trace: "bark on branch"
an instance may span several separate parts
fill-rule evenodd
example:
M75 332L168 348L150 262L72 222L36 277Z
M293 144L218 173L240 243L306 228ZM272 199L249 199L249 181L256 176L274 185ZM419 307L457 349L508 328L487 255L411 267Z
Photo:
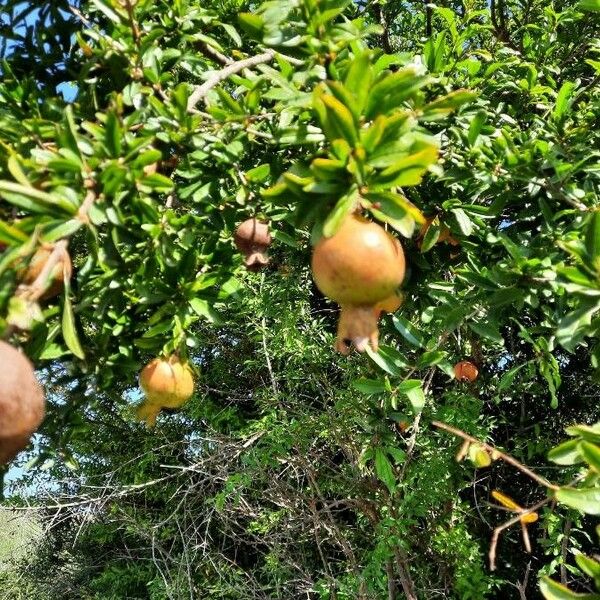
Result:
M274 50L268 50L261 54L238 61L233 62L229 64L222 69L214 73L202 84L196 87L188 99L188 111L193 111L196 106L206 95L210 90L232 75L238 73L244 69L249 68L272 61L275 55Z

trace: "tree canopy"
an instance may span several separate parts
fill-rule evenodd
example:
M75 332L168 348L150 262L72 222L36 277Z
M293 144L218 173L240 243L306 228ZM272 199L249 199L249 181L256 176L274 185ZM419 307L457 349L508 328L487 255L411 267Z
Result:
M3 0L0 23L0 338L28 355L46 392L46 416L27 451L4 469L4 512L29 518L29 550L0 561L0 579L7 598L270 599L590 598L600 598L597 516L600 512L600 211L600 3L596 0L443 0L436 4L404 0L206 0ZM314 284L310 258L320 241L334 239L355 213L379 225L405 259L407 273L392 306L345 302ZM161 407L149 391L150 371L141 379L148 401L161 411L153 428L140 421L140 372L155 359L172 357L195 382L194 395L172 389ZM269 243L251 245L249 252L269 253L247 269L236 228L249 218L268 225ZM360 260L360 238L343 249ZM362 265L382 278L385 264Z

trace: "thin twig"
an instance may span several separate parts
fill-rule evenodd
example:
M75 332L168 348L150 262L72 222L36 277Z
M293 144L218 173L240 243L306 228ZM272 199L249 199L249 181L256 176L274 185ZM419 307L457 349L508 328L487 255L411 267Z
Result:
M561 558L560 573L561 583L566 586L567 583L567 575L566 566L568 547L572 522L571 518L567 518L565 523L561 545Z
M555 491L560 490L559 486L550 482L543 477L535 473L530 469L509 455L502 452L495 447L490 445L467 434L461 430L436 420L431 423L436 427L444 430L472 443L478 444L484 448L489 452L515 467L541 485Z
M222 69L214 73L202 84L196 87L189 98L187 108L191 113L195 107L206 95L209 91L230 76L250 67L269 62L274 59L275 53L273 50L268 50L261 54L238 61L229 64Z
M527 514L532 513L544 506L553 499L549 497L532 506L519 512L519 514L503 524L494 529L491 542L488 556L489 556L490 571L495 571L496 567L496 551L500 533L509 527L521 521L522 517Z

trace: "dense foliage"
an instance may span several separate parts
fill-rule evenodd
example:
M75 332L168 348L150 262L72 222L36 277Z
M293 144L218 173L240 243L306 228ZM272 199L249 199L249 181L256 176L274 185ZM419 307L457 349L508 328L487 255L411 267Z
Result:
M600 352L600 5L597 0L447 0L436 5L410 1L274 0L259 4L238 0L41 0L35 3L4 0L0 19L0 334L34 360L46 390L49 411L31 450L5 487L6 501L45 530L41 542L0 571L4 597L40 600L64 598L364 599L425 598L598 598L600 582L595 515L600 514L600 425L598 407ZM381 318L379 348L343 357L333 351L338 308L318 292L310 273L311 247L322 236L333 236L349 213L359 210L401 239L408 264L401 310ZM137 422L138 373L153 357L176 352L195 367L196 393L180 412L162 413L154 430ZM247 272L232 240L236 225L253 215L269 222L274 239L267 269ZM67 276L62 294L53 296L22 274L42 246ZM452 367L464 359L477 366L478 378L461 383Z

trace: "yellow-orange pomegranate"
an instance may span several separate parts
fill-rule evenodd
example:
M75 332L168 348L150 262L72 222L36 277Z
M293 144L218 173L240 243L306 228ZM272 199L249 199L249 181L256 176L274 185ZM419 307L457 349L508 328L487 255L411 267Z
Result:
M43 391L35 376L33 366L25 356L7 343L0 341L0 464L4 464L10 461L17 453L28 445L30 437L37 429L43 420L45 408L45 400Z
M180 361L177 355L166 357L155 358L143 368L140 374L140 386L145 394L146 398L138 408L137 413L138 418L143 421L150 427L154 426L159 412L164 408L180 408L194 393L194 382L192 370L188 364Z
M405 268L404 254L399 241L377 224L357 215L349 215L334 236L321 238L314 248L312 263L313 276L318 287L324 295L341 305L371 306L392 296L404 278Z
M244 265L251 271L256 271L261 269L267 265L269 261L267 254L267 250L273 240L267 224L262 222L255 218L251 218L240 224L236 230L234 236L234 241L237 248L244 256Z
M476 380L478 376L478 369L472 362L468 361L460 361L454 366L454 370L455 378L460 381L465 381L472 382Z
M405 270L404 254L400 242L379 225L355 214L347 217L334 236L321 238L315 246L312 259L313 276L317 286L323 294L339 304L341 309L337 333L336 349L343 354L349 353L352 344L362 353L369 345L376 351L378 347L378 332L377 321L381 311L396 310L402 302L395 293L404 278Z

